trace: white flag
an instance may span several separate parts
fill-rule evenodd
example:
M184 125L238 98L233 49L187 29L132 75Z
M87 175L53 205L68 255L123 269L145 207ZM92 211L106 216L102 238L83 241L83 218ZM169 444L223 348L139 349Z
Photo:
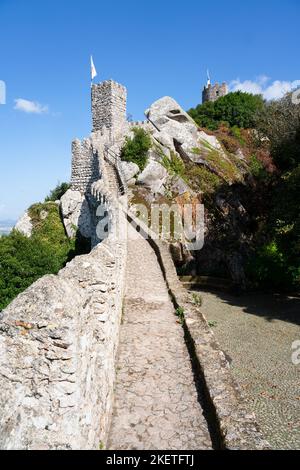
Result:
M97 75L97 72L93 61L93 57L91 55L91 77L92 81Z

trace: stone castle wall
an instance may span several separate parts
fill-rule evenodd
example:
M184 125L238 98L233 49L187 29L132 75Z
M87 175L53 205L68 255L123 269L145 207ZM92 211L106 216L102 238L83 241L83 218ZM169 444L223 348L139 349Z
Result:
M112 407L115 372L115 361L122 308L126 259L126 242L109 237L89 254L77 257L56 275L44 276L16 298L1 314L0 329L0 449L98 449L106 443Z
M128 129L130 132L132 128L138 127L143 129L146 131L150 132L152 131L153 133L153 125L147 120L143 121L136 121L128 122Z
M94 151L91 139L84 139L83 141L77 140L73 141L72 146L72 161L71 184L71 188L75 191L79 191L83 193L90 193L91 185L92 183L100 178L100 172L99 161L97 153Z

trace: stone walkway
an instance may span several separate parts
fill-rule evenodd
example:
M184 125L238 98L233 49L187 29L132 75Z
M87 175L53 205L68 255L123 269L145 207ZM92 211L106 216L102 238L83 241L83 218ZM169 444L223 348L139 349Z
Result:
M155 254L146 240L139 236L137 240L129 240L128 245L128 260L126 280L127 283L118 357L114 409L108 445L109 449L119 450L162 449L175 450L212 449L212 444L206 421L203 415L203 409L199 403L190 360L181 326L177 321L162 273ZM133 235L133 228L129 227L131 238ZM138 236L134 230L134 238Z

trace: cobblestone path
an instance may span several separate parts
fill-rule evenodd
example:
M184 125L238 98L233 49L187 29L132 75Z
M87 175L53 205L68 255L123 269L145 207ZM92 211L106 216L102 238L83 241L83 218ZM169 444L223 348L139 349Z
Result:
M124 311L120 335L120 342L118 355L114 410L108 443L108 448L116 450L164 449L175 450L212 449L212 443L202 408L199 403L190 360L184 339L183 330L174 313L174 308L170 300L160 267L155 254L146 240L139 236L137 240L129 240L128 245L128 257Z
M220 292L207 292L201 291L202 303L201 310L208 320L214 323L214 332L231 365L232 372L236 380L240 385L249 404L249 408L255 412L260 428L273 449L300 449L300 366L292 363L292 343L300 338L299 314L300 308L300 298L296 297L272 294L246 294L236 297Z

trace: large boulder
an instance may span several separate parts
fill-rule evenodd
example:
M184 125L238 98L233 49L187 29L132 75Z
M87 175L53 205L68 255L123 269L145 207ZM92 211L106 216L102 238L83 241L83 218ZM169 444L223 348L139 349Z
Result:
M18 221L15 226L15 230L16 230L24 235L29 238L30 237L32 233L33 227L32 221L29 215L28 211L26 211Z
M127 182L131 181L139 172L139 167L136 163L123 161L122 160L121 165L126 181Z
M156 130L152 135L152 136L158 143L159 144L164 147L173 150L175 150L174 144L174 140L173 139L170 135L165 132Z
M172 97L163 97L154 103L145 113L150 122L155 126L156 131L153 136L161 145L172 150L177 150L183 159L190 160L196 163L204 165L211 169L205 157L212 151L217 151L221 158L226 158L225 152L217 138L199 130L196 124L193 120L180 106Z
M60 201L60 207L64 225L67 233L68 237L73 238L76 234L78 228L83 237L87 238L91 238L91 217L88 202L83 194L79 191L69 189L62 197Z
M152 104L152 106L144 113L148 119L157 129L170 137L180 144L187 143L192 147L197 145L198 132L196 124L193 120L179 105L172 97L164 97Z
M168 177L168 173L166 169L152 157L149 160L147 165L140 175L138 176L137 181L138 183L143 185L150 189L153 193L160 194L164 194L164 185L166 182Z

